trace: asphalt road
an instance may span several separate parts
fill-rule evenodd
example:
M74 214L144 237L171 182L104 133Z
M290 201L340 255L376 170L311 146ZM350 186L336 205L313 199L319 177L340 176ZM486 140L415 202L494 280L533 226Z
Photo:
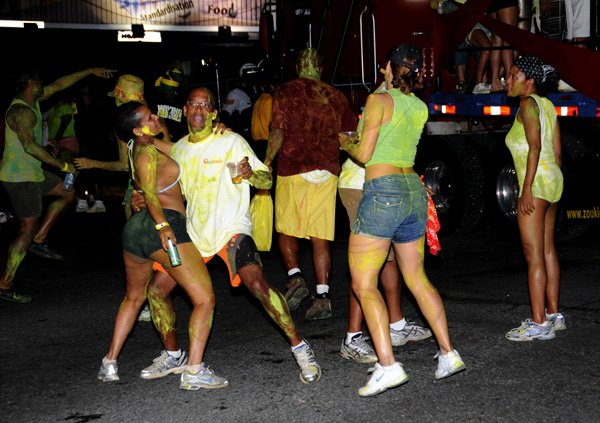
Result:
M346 329L348 292L345 237L333 244L332 296L334 311L332 319L308 323L304 317L308 301L292 314L303 336L311 342L324 373L320 382L304 386L286 341L243 288L229 289L221 264L210 264L217 300L214 326L204 360L218 373L228 378L231 386L222 390L180 391L177 375L147 382L138 375L162 349L150 323L137 323L119 359L120 383L102 383L96 379L97 369L110 341L115 313L126 287L119 243L123 220L118 204L109 204L107 214L70 214L58 225L49 241L67 258L60 263L27 256L18 274L16 288L34 296L33 303L22 305L0 302L0 422L365 422L598 422L600 413L600 250L597 227L578 239L558 244L562 271L561 309L566 316L568 329L547 342L513 343L504 339L504 333L529 315L525 265L518 241L486 229L467 235L443 237L441 257L427 259L427 272L444 298L452 339L469 369L444 381L434 381L436 342L431 340L395 349L410 379L407 384L372 398L360 398L355 391L368 380L367 366L341 359L337 353ZM276 252L262 254L267 277L282 290L286 275ZM181 345L187 346L186 324L190 308L183 295L175 296ZM5 262L7 245L15 226L4 225L0 231L0 259ZM407 317L422 321L408 295L403 302ZM311 276L309 244L302 243L304 272Z

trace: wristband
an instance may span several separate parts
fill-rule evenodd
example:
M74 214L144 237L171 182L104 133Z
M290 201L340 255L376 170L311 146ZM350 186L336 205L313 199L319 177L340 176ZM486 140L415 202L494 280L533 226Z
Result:
M67 172L69 167L68 161L67 163L66 160L62 168L63 173L64 172Z
M166 227L170 226L168 222L165 221L161 223L155 225L155 229L158 231L165 227Z

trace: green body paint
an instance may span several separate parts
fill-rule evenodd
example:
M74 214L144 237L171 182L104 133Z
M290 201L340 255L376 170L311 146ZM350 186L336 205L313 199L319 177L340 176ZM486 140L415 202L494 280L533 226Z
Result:
M168 333L174 332L176 319L174 311L168 307L168 305L162 298L156 297L150 290L148 293L148 300L150 307L153 323L161 335L162 338L164 339Z
M189 337L190 341L199 337L200 337L200 333L205 326L209 332L212 328L213 318L213 314L212 312L208 319L202 322L196 323L192 323L190 319L190 322L188 328Z
M304 78L320 79L320 70L318 54L317 50L313 48L308 48L301 52L298 58L298 73L299 77Z
M288 308L287 303L282 295L279 291L269 288L267 295L263 295L262 292L253 292L253 294L261 303L264 309L275 322L284 332L288 339L291 339L297 335L296 329Z
M271 172L258 170L253 172L252 176L249 178L249 182L257 189L270 189L272 186L272 177L270 173Z

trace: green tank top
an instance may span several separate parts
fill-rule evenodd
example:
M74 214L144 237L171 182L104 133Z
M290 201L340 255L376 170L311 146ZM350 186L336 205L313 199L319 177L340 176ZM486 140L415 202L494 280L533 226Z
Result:
M41 161L25 152L16 132L12 130L8 124L5 125L5 147L2 160L0 164L0 180L7 182L40 182L44 180ZM40 147L43 143L42 136L42 118L39 105L36 101L34 108L21 99L15 98L12 102L9 108L17 104L22 104L29 108L34 112L37 121L34 129L35 141Z
M399 167L413 167L418 144L425 124L428 118L428 109L425 103L412 93L407 95L396 89L386 91L392 98L394 105L394 109L392 117L388 123L382 125L372 157L364 166L368 167L375 164L390 164Z
M556 127L557 118L554 106L552 102L546 98L541 97L535 94L529 96L534 99L539 107L540 115L541 148L537 170L533 183L546 184L553 181L562 180L562 174L555 161L553 140ZM522 191L527 165L527 160L529 149L526 137L523 123L515 119L513 125L507 134L505 142L512 155L519 184L520 194Z

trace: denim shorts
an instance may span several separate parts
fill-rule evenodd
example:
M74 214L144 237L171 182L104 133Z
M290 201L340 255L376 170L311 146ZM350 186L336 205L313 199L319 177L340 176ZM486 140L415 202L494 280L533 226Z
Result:
M352 228L353 233L377 239L390 239L395 243L406 243L414 241L424 236L426 232L428 197L418 175L414 174L396 174L384 176L365 181L363 188L363 197L359 206Z

